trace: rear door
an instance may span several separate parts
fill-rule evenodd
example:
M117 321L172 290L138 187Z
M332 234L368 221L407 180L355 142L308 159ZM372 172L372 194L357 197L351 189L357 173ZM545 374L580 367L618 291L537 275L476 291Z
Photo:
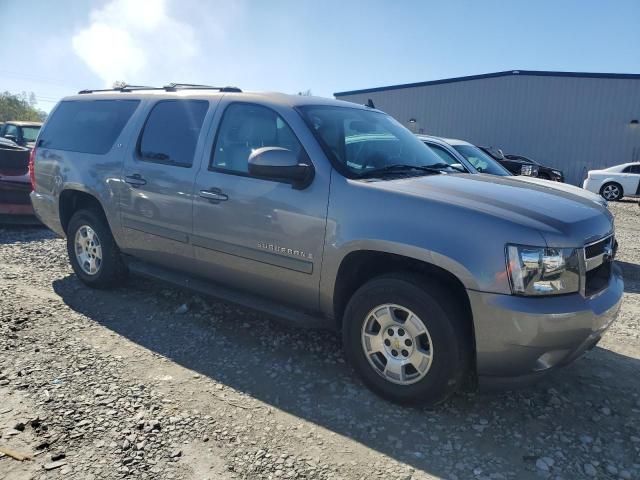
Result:
M208 110L215 108L216 98L206 100L180 99L161 100L153 103L135 144L129 149L125 159L122 178L123 186L120 202L120 208L123 233L123 250L146 260L172 267L187 267L194 255L190 241L192 229L192 191L197 168L194 164L194 158L199 158L203 145L200 135Z
M278 108L246 102L233 101L234 97L230 94L223 99L214 123L218 126L213 144L197 177L194 192L194 232L193 241L198 271L215 281L312 310L317 309L322 253L324 242L330 178L330 166L313 162L314 152L303 147L303 141L311 148L319 149L299 115L292 108ZM315 165L315 176L311 185L303 190L295 190L290 184L253 177L248 172L248 159L253 149L267 146L282 147L293 151Z
M621 175L620 182L622 184L624 195L640 195L640 164L635 164L626 167L623 171Z

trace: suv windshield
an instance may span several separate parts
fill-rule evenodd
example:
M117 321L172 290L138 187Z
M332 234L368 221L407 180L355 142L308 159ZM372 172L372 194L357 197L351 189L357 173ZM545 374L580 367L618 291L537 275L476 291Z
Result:
M397 174L401 172L422 175L444 171L452 173L458 172L444 162L408 130L388 115L378 112L345 107L323 106L314 105L300 108L301 113L318 141L342 173L353 178L364 177L373 172L383 174Z
M503 167L495 160L474 145L453 145L453 148L463 156L481 173L503 176L509 176L512 174Z
M24 126L22 127L23 139L27 142L35 142L41 127L39 126Z

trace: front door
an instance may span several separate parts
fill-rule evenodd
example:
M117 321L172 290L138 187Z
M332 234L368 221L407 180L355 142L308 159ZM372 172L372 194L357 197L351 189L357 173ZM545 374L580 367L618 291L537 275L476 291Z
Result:
M120 199L121 219L123 234L122 246L124 251L153 262L179 268L187 265L193 258L193 249L189 242L192 228L193 187L198 163L194 164L194 158L203 147L199 137L210 102L205 100L162 100L153 104L134 148L130 148L125 160L122 180L124 185Z
M330 169L316 165L316 173L313 183L304 190L296 190L289 184L252 177L248 172L248 159L253 149L269 146L282 147L294 151L301 158L307 154L290 125L295 124L299 132L305 134L302 120L290 109L279 112L265 106L242 102L223 101L220 107L221 114L211 154L197 176L194 191L194 210L193 241L196 260L201 273L216 281L281 301L315 310L318 305L318 292L325 231L330 175ZM290 122L284 120L288 114Z

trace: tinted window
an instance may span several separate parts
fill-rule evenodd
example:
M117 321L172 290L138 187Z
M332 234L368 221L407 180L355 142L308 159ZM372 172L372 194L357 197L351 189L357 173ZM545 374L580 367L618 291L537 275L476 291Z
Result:
M485 173L494 175L505 176L512 175L495 160L477 147L472 145L466 145L462 144L460 145L453 145L456 151L465 157L465 159L471 163L480 173Z
M429 147L435 153L445 162L449 164L460 164L456 158L443 148L437 145L426 143Z
M4 136L8 136L6 135L12 136L18 139L19 135L19 133L18 128L14 125L8 124L10 125L6 125L4 133Z
M264 147L279 147L288 149L298 155L302 152L302 147L292 131L280 116L272 110L262 106L250 104L235 103L226 108L219 128L211 164L213 168L248 174L248 159L253 150Z
M139 100L95 100L91 101L64 101L60 103L47 123L41 139L41 146L54 149L95 154L103 154L109 151L139 103Z
M139 144L139 154L144 160L188 167L192 165L195 151L202 124L208 108L208 102L195 100L160 101L153 108L146 122Z

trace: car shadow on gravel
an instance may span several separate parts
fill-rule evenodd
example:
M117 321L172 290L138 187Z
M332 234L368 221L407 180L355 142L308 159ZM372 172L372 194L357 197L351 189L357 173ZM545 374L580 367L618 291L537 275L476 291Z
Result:
M640 265L624 261L616 260L616 264L619 265L622 270L625 284L624 292L631 293L640 293Z
M119 335L180 365L245 394L428 473L447 478L454 473L462 479L472 475L474 459L482 459L484 474L514 472L516 478L536 478L535 461L544 454L545 442L561 433L571 440L565 448L580 448L579 435L597 437L599 429L612 428L611 421L624 423L614 414L604 418L598 412L605 404L621 415L632 410L640 392L640 360L597 347L575 363L549 376L538 384L518 391L476 394L462 393L434 409L400 407L379 399L359 382L344 363L338 335L331 332L289 328L252 311L193 296L156 282L135 278L124 288L110 291L95 291L82 286L74 275L54 281L54 290L69 307ZM632 447L615 444L627 461L634 456ZM190 305L188 314L173 313L182 302ZM565 474L578 476L582 473L566 469Z
M28 224L12 223L4 223L0 222L0 245L4 245L21 242L27 242L57 238L53 232L39 223Z

